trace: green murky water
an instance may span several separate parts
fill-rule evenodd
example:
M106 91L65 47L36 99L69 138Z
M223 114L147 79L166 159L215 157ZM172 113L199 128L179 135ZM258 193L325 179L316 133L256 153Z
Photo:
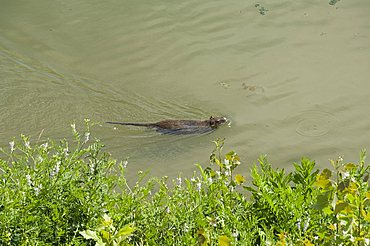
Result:
M24 1L0 0L0 146L6 147L11 139L21 133L30 134L35 141L42 131L41 139L71 136L69 126L72 121L82 122L83 117L102 124L93 130L93 135L102 139L113 156L120 159L130 156L129 169L132 175L138 170L151 169L153 174L174 176L179 172L188 174L195 170L194 163L198 161L206 163L212 147L210 141L218 137L226 137L227 149L233 149L242 155L246 171L260 154L268 153L270 160L276 165L287 168L302 155L316 159L322 166L329 165L328 159L343 155L346 161L356 160L358 151L370 145L370 0L342 0L333 5L324 0L301 1L154 1L124 0L90 1ZM102 123L108 121L151 122L169 118L188 119L205 119L212 115L224 115L232 120L231 127L224 127L211 134L202 136L163 136L149 130L135 127L115 127Z

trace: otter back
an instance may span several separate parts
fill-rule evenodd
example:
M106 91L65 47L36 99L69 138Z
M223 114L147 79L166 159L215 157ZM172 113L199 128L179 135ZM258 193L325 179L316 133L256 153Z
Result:
M105 123L114 124L124 125L141 126L150 128L154 128L158 132L164 134L180 135L185 134L200 134L209 133L213 131L218 128L218 126L223 124L226 122L226 118L222 117L210 117L210 120L165 120L154 123L139 123L117 122L107 122Z

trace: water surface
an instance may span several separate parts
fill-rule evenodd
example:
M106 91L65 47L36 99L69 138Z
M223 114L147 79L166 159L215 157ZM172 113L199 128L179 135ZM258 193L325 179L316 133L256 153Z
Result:
M175 176L180 172L187 175L195 171L194 162L206 164L212 147L211 141L219 137L226 137L226 148L235 150L242 156L245 173L258 156L266 153L275 166L291 169L293 161L298 161L301 156L308 156L318 161L320 168L329 165L328 159L343 155L345 160L355 161L361 148L369 147L370 127L370 2L366 0L343 0L334 5L322 0L304 1L194 1L136 1L132 0L84 1L20 1L0 0L0 105L2 109L0 116L0 146L6 147L11 139L21 133L30 134L35 141L42 131L42 139L51 138L55 139L70 136L69 124L75 120L82 126L83 117L102 124L93 130L93 135L103 140L107 149L118 159L130 158L128 168L133 176L137 171L151 169L152 174ZM105 121L153 122L165 119L206 119L211 115L222 115L232 119L231 127L224 127L211 134L198 136L164 136L144 128L105 125ZM261 6L268 10L262 15L259 10Z

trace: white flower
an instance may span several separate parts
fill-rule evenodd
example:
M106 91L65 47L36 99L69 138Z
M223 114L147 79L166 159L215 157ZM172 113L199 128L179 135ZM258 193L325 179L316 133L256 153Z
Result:
M184 232L188 232L189 231L189 227L185 222L184 227Z
M310 220L310 218L308 218L304 225L303 231L306 231L308 227Z
M219 176L221 176L221 172L220 171L216 171L216 174Z
M192 182L196 182L196 180L193 176L190 180Z
M39 193L42 188L42 184L38 185L40 186L34 188L35 194L37 197Z
M353 235L348 236L350 237L349 240L353 242L355 242L355 237L354 239Z
M232 233L232 237L233 237L236 242L239 235L238 231L236 231Z
M55 170L56 174L59 173L60 166L61 162L59 160L56 164Z
M214 227L218 226L217 225L217 221L214 219L210 219L209 222L210 225Z
M74 133L78 132L76 130L76 125L77 124L73 123L72 122L71 127Z
M128 161L126 159L123 163L123 167L126 168L128 164Z
M197 186L196 189L197 191L201 191L201 186L203 185L199 182L195 185Z
M225 168L228 170L230 170L231 166L231 163L230 165L228 160L226 164L225 162Z
M225 171L225 175L228 176L230 176L231 172L229 171Z
M63 151L66 157L67 156L69 155L68 152L68 150L69 152L68 147L67 147L63 149Z
M339 156L338 159L339 162L343 162L343 157L341 156Z
M93 174L95 170L95 166L96 165L92 164L90 166L90 173Z
M300 231L301 229L301 220L299 219L297 223L298 230Z
M178 177L176 180L177 186L181 186L182 185L182 181L181 177Z
M166 207L166 213L170 213L170 208L168 207Z
M40 147L41 147L46 150L48 147L48 143L47 142L45 143L40 145Z
M9 143L11 152L13 152L15 150L14 145L15 147L15 143L16 142L12 141L10 142Z
M28 141L25 142L25 147L29 149L31 149L30 144L30 142Z
M58 174L60 169L60 163L62 162L58 161L56 164L56 165L54 169L55 170L52 170L50 174L51 178L52 178Z
M89 141L90 136L90 132L86 132L85 135L85 142L84 140L85 143Z
M207 180L209 184L212 184L213 181L211 177L209 177L208 180Z
M28 173L26 176L27 184L30 186L32 186L32 182L31 177Z
M350 175L350 173L348 172L343 172L342 175L343 179L345 179L349 177Z
M224 158L224 163L225 165L229 165L229 160L225 159Z
M370 239L368 238L366 238L364 239L365 245L369 245L370 243Z

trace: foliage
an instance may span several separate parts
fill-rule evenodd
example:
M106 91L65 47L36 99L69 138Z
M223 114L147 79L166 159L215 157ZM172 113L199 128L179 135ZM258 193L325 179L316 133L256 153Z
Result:
M335 172L325 169L320 173L315 168L315 162L305 158L299 163L294 163L294 170L288 173L283 169L274 169L265 156L261 156L249 175L236 172L241 162L240 157L233 151L223 154L224 139L217 139L208 166L197 164L198 171L188 178L178 177L174 179L149 177L147 172L139 172L137 182L132 186L128 185L125 178L127 161L118 163L102 150L103 146L98 139L90 140L90 122L85 120L84 134L79 133L72 123L73 141L70 145L65 139L57 143L50 140L40 144L31 142L30 138L22 135L20 141L10 141L10 150L2 150L4 158L0 159L0 245L197 245L369 245L370 215L369 167L365 163L365 152L361 153L360 164L344 163L342 159L333 162Z
M347 245L369 245L370 233L370 192L368 180L369 178L369 166L365 167L365 152L363 151L360 156L360 161L358 165L351 163L344 163L341 157L336 161L331 161L337 175L332 179L332 172L326 168L317 178L315 185L320 188L320 194L318 198L319 202L316 206L322 210L329 219L329 223L324 227L320 228L319 236L321 241L328 245L336 244Z
M90 230L80 231L80 234L86 239L92 239L96 241L96 245L100 246L109 245L115 246L123 244L125 239L126 239L131 235L134 230L134 228L129 225L125 225L124 227L119 230L116 229L113 224L113 220L106 214L104 214L100 225L95 231Z
M306 238L303 237L310 229L309 225L312 218L316 218L317 211L311 209L315 201L317 192L311 188L318 171L313 171L315 163L305 158L298 164L294 163L295 171L286 175L284 169L280 170L274 170L268 162L265 156L259 159L261 170L259 171L256 165L252 170L253 185L257 188L248 187L244 187L252 192L252 210L259 220L259 243L266 241L274 241L275 236L280 234L281 241L288 241L296 242Z
M88 144L89 138L89 122L86 121L85 129L86 133L82 138L76 130L73 123L72 127L75 141L72 149L67 141L63 140L58 144L48 141L40 145L31 145L29 137L21 136L21 143L10 142L10 152L3 152L8 156L7 160L1 160L0 167L1 194L0 203L2 208L0 214L0 245L33 245L41 242L45 244L65 244L71 242L80 242L79 231L88 225L95 224L101 213L107 209L106 204L109 194L114 186L113 178L110 174L116 162L110 159L108 154L104 153L100 154L102 144L97 139L93 144Z

